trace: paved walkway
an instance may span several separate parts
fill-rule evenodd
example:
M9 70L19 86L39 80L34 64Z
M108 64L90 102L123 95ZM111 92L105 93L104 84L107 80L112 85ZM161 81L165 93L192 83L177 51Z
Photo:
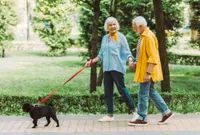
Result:
M168 124L164 125L157 125L157 121L161 120L161 115L149 115L148 119L149 125L147 126L128 126L127 123L131 118L131 115L115 115L115 121L111 122L106 122L102 123L97 121L101 116L97 115L59 115L58 118L60 122L60 127L56 127L56 123L52 120L52 121L48 127L43 127L46 123L46 119L40 119L38 122L38 126L34 129L30 128L33 126L31 117L25 116L0 116L0 135L200 135L200 114L175 114L175 116L170 120Z

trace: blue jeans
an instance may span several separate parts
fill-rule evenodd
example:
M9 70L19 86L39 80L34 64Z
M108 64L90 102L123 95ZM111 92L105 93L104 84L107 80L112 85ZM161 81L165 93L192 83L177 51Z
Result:
M154 87L154 83L151 79L151 81L143 83L140 83L140 87L138 95L138 112L139 116L138 120L142 120L147 121L148 105L148 101L149 97L150 99L156 107L157 108L159 112L161 112L163 116L164 116L170 113L171 112L168 108L168 107L163 99L160 95L155 89Z
M136 105L134 103L133 99L129 93L124 83L124 75L122 73L115 71L107 71L105 72L104 73L104 99L107 106L107 112L109 115L113 115L114 111L113 98L113 93L114 89L113 87L114 83L115 83L120 94L125 102L131 110L135 110L136 109Z

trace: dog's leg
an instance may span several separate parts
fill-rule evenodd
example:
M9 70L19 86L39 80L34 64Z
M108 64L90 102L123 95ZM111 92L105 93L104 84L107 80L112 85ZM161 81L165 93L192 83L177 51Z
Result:
M52 118L57 124L56 128L57 127L59 127L59 122L55 114L54 116L53 114Z
M47 121L47 124L43 126L48 126L49 125L51 121L50 122L50 117L46 117Z
M38 127L37 123L37 119L34 119L33 122L34 126L31 128L35 128L37 125Z

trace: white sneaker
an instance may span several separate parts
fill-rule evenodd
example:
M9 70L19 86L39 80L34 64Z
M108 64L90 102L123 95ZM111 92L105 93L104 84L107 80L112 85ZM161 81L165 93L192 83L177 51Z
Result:
M133 116L131 120L132 121L134 121L140 116L136 113L138 112L133 112Z
M107 122L114 121L114 116L111 117L107 115L103 117L98 120L100 122Z

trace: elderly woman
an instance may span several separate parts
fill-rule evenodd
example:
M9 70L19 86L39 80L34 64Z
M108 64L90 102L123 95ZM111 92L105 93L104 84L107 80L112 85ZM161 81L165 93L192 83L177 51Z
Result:
M140 35L140 39L139 39L137 47L136 60L136 70L134 78L134 81L140 83L140 85L138 97L138 112L139 116L136 121L131 121L130 120L129 125L147 125L148 102L149 98L150 98L153 103L156 107L162 114L162 119L157 123L160 124L165 124L173 115L173 114L163 99L160 95L155 89L154 86L155 82L163 80L163 78L158 47L158 42L156 37L152 31L147 27L147 23L144 17L140 16L133 19L132 24L133 29L136 33Z
M110 18L107 18L104 25L104 29L109 33L103 37L99 54L96 58L92 59L86 63L86 67L90 67L92 63L100 61L104 62L103 63L104 89L104 99L107 106L107 115L98 120L102 122L107 121L113 121L114 119L113 95L113 87L114 83L116 84L117 88L123 99L131 110L133 111L133 117L132 121L136 119L138 115L137 116L136 110L137 112L136 106L124 83L124 76L126 72L126 61L128 60L130 68L134 68L131 66L134 66L133 61L133 57L130 51L129 46L126 39L124 35L118 31L119 29L119 25L117 20L113 17L108 17Z

